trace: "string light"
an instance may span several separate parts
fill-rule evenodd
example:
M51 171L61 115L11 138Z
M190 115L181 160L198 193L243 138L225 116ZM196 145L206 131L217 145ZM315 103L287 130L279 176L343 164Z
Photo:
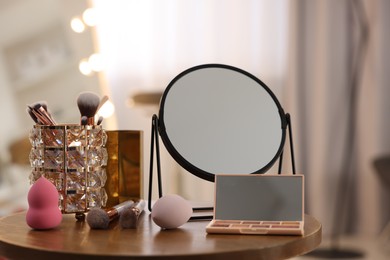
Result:
M103 116L103 118L107 118L113 115L115 111L115 108L113 104L109 99L108 101L106 101L104 105L101 107L97 113L99 115Z
M97 24L97 20L96 13L95 9L91 8L87 8L83 13L82 17L85 24L91 27L95 26Z
M96 72L102 71L103 69L103 63L101 55L98 53L94 53L89 57L88 61L92 70Z
M89 8L84 11L82 15L82 19L78 16L71 19L71 23L70 24L73 31L77 33L81 33L85 31L87 25L91 27L96 25L97 21L96 10L93 8ZM103 63L101 55L98 53L93 53L88 59L84 59L79 62L79 68L80 72L84 75L89 76L93 74L93 72L99 72L103 70Z
M79 69L82 74L87 76L91 75L93 71L92 70L91 66L87 59L84 59L80 61L79 65Z
M82 20L78 17L74 17L73 19L72 17L70 24L73 31L77 33L81 33L85 31L85 25Z

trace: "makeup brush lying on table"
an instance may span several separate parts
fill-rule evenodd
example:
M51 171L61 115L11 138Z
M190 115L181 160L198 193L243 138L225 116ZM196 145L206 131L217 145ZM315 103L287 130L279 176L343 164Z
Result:
M100 103L100 99L98 95L92 92L84 92L80 93L77 99L77 103L81 116L81 124L84 125L88 124L89 125L93 125L95 124L94 119ZM86 123L85 121L85 117L87 118Z
M111 208L107 209L94 208L89 211L86 218L87 222L91 228L92 229L107 229L109 226L110 222L119 217L123 210L132 206L135 203L131 200L128 200L115 206Z
M124 209L120 216L119 221L121 227L124 228L136 228L138 223L138 220L140 216L143 212L145 207L145 202L144 200L140 200L139 202L129 208Z

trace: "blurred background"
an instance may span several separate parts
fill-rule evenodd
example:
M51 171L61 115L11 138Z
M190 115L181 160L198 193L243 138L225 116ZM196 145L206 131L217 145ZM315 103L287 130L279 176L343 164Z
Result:
M26 112L26 105L45 99L54 117L60 123L76 123L80 120L75 98L82 91L93 91L110 97L111 104L103 124L106 129L127 129L144 131L144 183L146 188L149 165L151 115L158 112L159 96L174 77L186 68L205 63L224 63L247 70L265 82L278 98L285 110L291 114L295 147L297 171L306 175L306 212L320 220L323 225L324 241L335 234L358 239L376 247L386 234L385 227L390 218L390 188L386 178L390 173L385 159L390 155L390 141L388 137L390 124L390 76L388 70L390 66L390 35L387 30L390 25L390 2L385 0L292 0L197 0L182 1L176 0L137 0L90 1L68 0L0 0L0 111L3 121L0 125L0 216L26 209L30 168L28 157L31 147L27 136L33 122ZM178 193L187 198L205 201L212 200L212 184L199 180L179 167L161 146L165 193Z

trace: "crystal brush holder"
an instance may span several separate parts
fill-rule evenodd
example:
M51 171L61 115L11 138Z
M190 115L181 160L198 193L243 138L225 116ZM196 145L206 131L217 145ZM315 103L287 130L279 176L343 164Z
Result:
M106 174L107 156L107 152L105 147L107 136L101 126L93 125L62 125L50 126L36 125L31 129L29 138L32 145L30 155L30 162L32 169L30 176L30 183L33 184L42 176L51 181L56 187L59 194L59 207L62 213L77 213L87 212L90 208L99 207L105 207L107 200L107 196L104 186L107 178Z

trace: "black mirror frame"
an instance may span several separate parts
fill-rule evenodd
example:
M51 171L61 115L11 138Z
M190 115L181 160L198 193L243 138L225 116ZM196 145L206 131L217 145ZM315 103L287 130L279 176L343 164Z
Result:
M166 149L175 160L185 169L199 178L209 181L214 182L215 175L214 174L203 170L197 167L184 158L175 148L171 142L167 133L165 130L164 115L164 107L167 96L170 90L180 78L194 71L209 68L219 68L232 70L245 75L253 80L266 90L277 106L281 122L282 136L279 148L270 162L261 168L251 174L260 174L264 173L272 167L282 153L286 137L286 129L287 125L286 116L282 107L273 92L261 80L249 73L241 69L232 66L221 64L204 64L187 69L175 77L169 84L165 90L160 101L159 118L158 131Z

